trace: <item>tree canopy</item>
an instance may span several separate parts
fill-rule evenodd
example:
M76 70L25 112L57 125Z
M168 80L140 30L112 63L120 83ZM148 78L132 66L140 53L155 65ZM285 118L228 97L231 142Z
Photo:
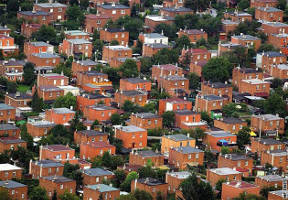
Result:
M223 82L228 81L228 80L230 77L230 73L232 70L233 66L228 60L228 59L222 57L218 57L216 58L211 58L203 68L202 73L203 76L206 81L219 82Z

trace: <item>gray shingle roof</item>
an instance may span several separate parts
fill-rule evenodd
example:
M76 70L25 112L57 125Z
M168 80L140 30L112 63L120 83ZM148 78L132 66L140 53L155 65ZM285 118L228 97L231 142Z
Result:
M101 7L105 9L129 9L129 7L121 4L102 4L104 5L99 5L99 7Z
M19 130L19 128L14 125L10 124L0 124L0 130Z
M55 8L62 7L67 7L67 5L59 3L55 2L57 3L40 3L36 4L37 6L49 8L52 7L57 7Z
M51 14L50 13L42 11L20 11L19 13L23 15L32 16L45 16L43 15L47 16Z
M19 183L15 181L9 180L5 181L0 181L0 187L3 187L9 189L15 188L26 187L26 185Z
M53 108L53 111L58 114L74 113L76 112L67 108Z
M55 54L47 53L33 53L32 55L36 57L43 58L59 58L59 56Z
M180 152L184 154L198 153L205 152L197 148L194 148L190 146L183 146L181 147L177 147L173 149L176 150L178 152Z
M192 138L182 134L175 134L173 135L167 135L163 137L165 137L175 141L181 141L194 139Z
M160 118L160 116L156 114L148 112L144 113L136 113L135 116L141 118L145 119L156 118Z
M56 167L64 167L64 165L59 162L58 162L51 160L42 160L38 161L34 161L33 163L38 166L42 166L43 168Z
M16 108L3 103L0 103L0 110L9 110L14 109Z
M150 157L163 156L159 153L157 153L151 150L144 150L142 151L137 151L138 154L143 157Z
M125 78L127 79L122 79L131 83L143 83L148 82L150 81L146 80L139 78Z
M87 169L83 170L83 173L89 176L101 176L114 175L114 173L110 171L100 168L89 168L91 169Z
M105 133L93 130L84 130L80 131L77 131L77 134L85 135L90 136L107 135L109 134L107 133Z
M115 191L119 190L119 189L103 184L98 184L94 185L88 185L84 187L86 187L93 190L97 190L102 193L104 192Z
M58 183L70 182L75 181L71 179L63 176L46 176L48 177L43 177L43 179L44 179Z

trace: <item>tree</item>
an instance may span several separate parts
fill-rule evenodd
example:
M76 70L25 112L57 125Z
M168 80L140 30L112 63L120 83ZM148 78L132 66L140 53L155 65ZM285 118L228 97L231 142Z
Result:
M118 170L114 171L115 177L115 186L118 187L119 187L122 182L124 182L124 181L126 177L125 171L120 169L116 169Z
M163 121L163 126L170 128L174 126L175 120L175 113L171 111L166 111L168 112L164 112L162 115Z
M208 61L206 65L204 65L202 72L202 74L205 80L215 82L223 82L228 81L228 80L230 77L229 71L232 71L232 65L226 58L220 57L216 57L218 58L213 58Z
M122 108L125 112L133 112L134 110L134 105L131 101L127 100L126 100L123 105Z
M165 48L158 51L154 56L153 54L152 60L153 64L166 64L177 63L179 55L177 49L171 49Z
M0 190L0 200L11 200L11 198L7 189L1 187Z
M36 90L32 97L31 106L33 111L36 112L42 112L43 106L44 105L43 100L42 98L39 98L37 91L38 90Z
M64 63L61 63L57 65L53 70L54 73L62 74L68 77L72 77L72 72L71 67L67 67Z
M153 199L150 193L147 192L143 190L136 189L132 194L137 200L151 200Z
M126 191L126 192L130 192L131 188L130 187L132 181L139 178L138 174L136 173L138 172L130 172L127 176L124 181L120 186L120 189ZM137 200L139 200L138 198Z
M7 92L10 93L16 93L17 89L17 84L16 83L11 81L7 81Z
M249 8L250 4L251 3L247 0L241 0L238 4L238 6L240 10L245 10L243 9Z
M138 70L137 65L135 60L130 59L126 59L124 63L120 66L119 71L120 72L122 77L128 78L133 77L137 77L139 73Z
M113 125L117 125L121 124L121 116L117 113L113 113L115 114L112 114L110 119L112 124Z
M58 191L54 190L52 198L52 200L57 200L57 192Z
M265 187L261 188L260 192L261 196L266 197L264 198L268 199L268 194L270 191L274 191L278 189L276 188L272 186L273 187Z
M265 200L265 198L263 197L252 194L241 193L239 196L239 197L233 199L236 200Z
M287 4L286 0L278 0L278 3L277 8L279 8L281 10L285 10L287 5Z
M213 190L210 184L202 181L201 180L199 181L195 174L193 174L186 179L180 184L180 188L182 189L183 196L186 200L203 199L207 199L211 200L215 199L214 196Z
M229 148L225 146L222 146L221 149L221 154L223 155L231 153L230 152Z
M258 50L258 52L266 52L271 51L275 51L278 49L274 49L276 48L271 44L263 43L265 44L261 44Z
M221 199L222 188L222 184L226 182L226 180L225 179L222 179L218 180L216 184L215 189L219 191L219 196Z
M81 9L86 10L88 8L89 4L89 0L80 0L80 5Z
M36 32L35 31L32 35L32 38L34 38L38 41L40 41L47 42L47 41L54 45L57 45L57 37L55 29L51 26L42 25L40 29Z
M69 193L70 192L65 191L64 194L60 195L59 194L59 199L62 200L80 200L80 199L77 195Z
M199 89L201 84L200 85L201 81L200 78L197 74L193 73L189 73L188 75L189 83L189 88L193 90Z
M76 96L75 96L70 92L69 91L66 95L58 97L55 101L53 105L54 108L71 108L71 107L75 109L76 109Z
M277 93L273 93L273 94L269 96L269 98L265 101L264 106L264 111L265 113L278 114L282 117L285 117L287 113L286 108L286 104L282 97L278 94Z
M28 62L24 65L23 70L23 75L24 83L27 85L31 85L29 86L33 85L36 78L36 77L34 73L34 66L36 65L32 64L34 63Z
M239 148L239 149L243 149L245 145L250 144L250 131L251 131L248 127L244 127L238 132L237 137L237 144Z
M159 23L161 24L158 24L155 28L154 32L161 34L163 33L163 35L167 36L169 38L174 40L177 36L176 34L177 32L176 26L173 24L171 25L163 23Z
M129 195L119 195L121 196L116 199L118 200L138 200L131 194L127 194Z
M184 47L189 48L191 45L189 37L188 37L185 35L184 35L179 38L177 38L175 42L176 42L175 47L175 48L179 48L177 49L182 50Z
M65 163L64 166L63 176L67 177L76 181L77 189L78 189L81 187L79 186L83 184L83 179L81 171L80 170L79 171L80 167L77 163L77 165L73 165L69 163Z
M77 29L84 24L85 17L80 7L76 6L78 5L74 5L69 7L68 7L66 11L67 21L65 22L65 26L70 29Z
M278 88L283 86L283 81L282 80L278 78L274 78L272 81L271 86L271 88Z
M65 126L61 125L56 125L49 131L47 136L42 138L39 143L42 145L45 144L62 144L64 145L72 143L73 139L73 134L70 133Z
M45 189L40 187L41 186L36 186L38 187L34 187L29 196L30 198L30 200L49 200L48 195L47 197L47 193Z

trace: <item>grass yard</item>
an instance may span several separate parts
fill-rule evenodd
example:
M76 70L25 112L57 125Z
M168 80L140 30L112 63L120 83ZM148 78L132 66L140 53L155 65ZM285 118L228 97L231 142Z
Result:
M18 85L17 90L17 91L25 93L27 90L30 90L30 87L25 85Z

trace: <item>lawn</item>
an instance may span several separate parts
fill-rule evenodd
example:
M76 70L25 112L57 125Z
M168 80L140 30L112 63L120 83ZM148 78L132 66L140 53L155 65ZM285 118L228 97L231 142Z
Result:
M30 90L30 87L25 85L18 85L17 90L17 91L25 93L27 90Z

